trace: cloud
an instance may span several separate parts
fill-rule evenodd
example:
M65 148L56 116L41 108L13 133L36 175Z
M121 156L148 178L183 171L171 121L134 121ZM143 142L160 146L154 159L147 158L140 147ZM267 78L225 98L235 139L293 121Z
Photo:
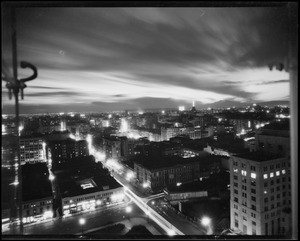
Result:
M71 97L81 95L81 93L80 92L64 91L60 91L58 92L41 92L27 93L26 96L29 97L40 97L42 98L47 96L51 96L51 97L53 96L54 98L62 96L67 97Z
M156 101L142 102L143 98L156 98L172 105L178 101L188 103L194 99L200 103L207 104L224 100L249 102L262 99L265 91L269 99L283 98L277 91L276 83L282 83L285 91L288 87L287 74L276 71L269 72L267 65L270 60L281 60L285 55L286 49L283 41L286 35L286 8L263 7L237 8L103 8L19 8L17 12L18 58L30 62L38 67L39 74L37 79L29 83L25 91L25 104L40 102L40 104L81 103L101 102L114 107L125 106L126 102L140 106L152 103L156 105ZM256 85L267 85L276 91L264 88L255 93ZM28 76L25 70L20 70L20 75Z

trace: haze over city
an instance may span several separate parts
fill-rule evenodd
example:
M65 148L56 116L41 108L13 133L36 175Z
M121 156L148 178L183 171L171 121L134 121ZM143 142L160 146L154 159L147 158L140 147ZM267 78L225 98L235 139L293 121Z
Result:
M20 113L35 113L69 111L103 111L133 109L142 110L146 108L177 108L180 104L190 107L193 100L198 108L211 106L220 107L274 101L289 101L289 76L286 71L270 70L267 64L277 61L284 62L286 55L286 12L276 7L220 7L216 8L198 7L161 8L149 7L125 8L95 7L89 8L51 7L16 9L18 60L26 60L38 67L38 78L27 84L24 100L20 101ZM7 89L2 85L3 113L14 114L14 102L7 99ZM4 57L10 62L11 49L4 49ZM30 71L19 69L19 76L27 77Z

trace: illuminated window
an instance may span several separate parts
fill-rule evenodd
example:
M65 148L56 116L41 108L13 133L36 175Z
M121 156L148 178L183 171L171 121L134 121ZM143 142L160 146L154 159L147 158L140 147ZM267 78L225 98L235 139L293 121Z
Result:
M282 174L285 174L286 173L285 168L283 171L282 169Z
M237 168L233 168L233 172L237 173L238 171L238 169Z
M266 179L268 178L268 174L264 174L263 178L264 176L264 179Z
M274 177L274 173L272 171L270 174L270 178Z
M276 176L279 176L280 175L280 171L276 171Z
M256 179L256 173L251 173L251 178Z
M247 174L247 172L243 170L242 169L241 174L244 176L248 175Z

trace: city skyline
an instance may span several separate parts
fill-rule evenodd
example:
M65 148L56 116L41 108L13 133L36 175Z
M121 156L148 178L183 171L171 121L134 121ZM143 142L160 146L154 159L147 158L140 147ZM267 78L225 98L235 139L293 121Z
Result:
M274 101L289 101L289 77L286 71L270 70L268 64L278 61L284 62L284 58L287 54L285 25L287 21L287 14L282 8L272 7L242 7L210 8L205 7L187 8L111 8L107 7L79 8L62 7L54 8L29 8L18 8L16 12L17 30L18 61L25 60L37 66L39 74L37 79L27 84L24 100L20 101L20 113L34 113L64 111L100 111L157 108L175 108L182 104L189 108L195 100L196 107L232 104L233 105ZM6 87L2 84L2 113L14 113L14 101L8 100ZM19 69L19 76L28 76L28 71ZM4 55L9 62L9 49L4 49Z

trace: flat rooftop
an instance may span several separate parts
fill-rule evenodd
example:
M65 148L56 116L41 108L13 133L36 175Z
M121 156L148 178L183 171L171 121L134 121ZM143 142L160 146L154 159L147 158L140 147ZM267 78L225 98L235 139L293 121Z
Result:
M34 164L28 164L22 165L22 201L27 201L45 198L48 197L52 197L52 188L51 183L49 179L49 174L48 169L46 163L38 163Z
M263 128L262 126L262 130L285 130L289 131L290 129L290 122L288 118L287 120L283 120L279 122L273 122L269 124L264 126Z
M206 178L201 181L200 180L192 182L186 183L184 183L179 186L168 186L167 189L170 193L180 193L189 192L204 191L208 191L208 193L213 190L218 190L220 191L227 190L227 185L230 184L230 174L225 171L221 171L218 173L211 174L209 178Z
M238 155L234 155L234 156L239 157L245 159L252 160L258 162L268 161L271 160L276 159L284 157L281 155L270 153L266 153L262 151L256 151L254 152L249 152Z
M62 178L61 179L58 175L58 183L62 198L63 197L69 197L83 195L96 192L114 189L117 188L122 187L114 178L108 175L102 176L104 175L99 174L97 175L91 175L90 177L77 175L79 176L69 176Z
M183 165L193 163L198 163L202 166L205 166L211 164L215 161L219 161L221 159L218 157L210 156L207 152L207 156L203 157L184 158L177 156L152 156L148 157L144 156L138 156L132 159L132 161L138 164L140 164L147 169L152 170L163 168L173 167L177 165Z

